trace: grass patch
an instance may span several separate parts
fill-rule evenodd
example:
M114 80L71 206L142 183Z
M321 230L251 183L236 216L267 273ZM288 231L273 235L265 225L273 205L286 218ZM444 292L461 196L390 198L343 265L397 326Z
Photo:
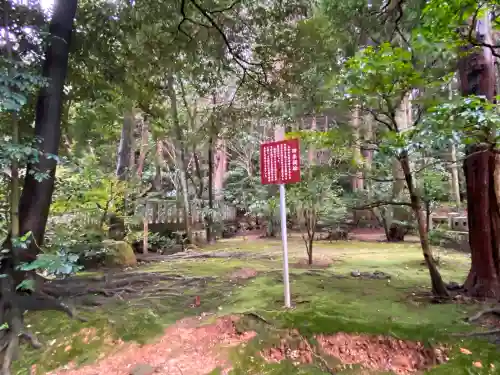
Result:
M283 312L283 291L281 269L281 245L279 241L235 239L222 241L202 251L245 251L272 255L275 260L248 259L204 259L171 261L142 267L141 271L161 272L197 276L216 276L216 280L208 282L202 289L190 288L179 290L180 295L152 301L150 306L138 300L96 310L94 314L84 314L91 318L88 323L73 321L58 313L38 313L27 316L27 322L45 345L44 349L36 351L23 347L23 353L14 374L26 374L26 368L35 364L42 373L70 362L84 363L95 360L113 348L115 340L146 342L161 334L164 328L182 317L213 311L220 315L257 311L283 329L296 328L307 338L319 333L349 332L391 335L402 339L417 340L427 343L444 342L452 347L451 362L429 371L433 374L493 374L490 363L500 370L499 354L497 348L482 340L462 340L449 336L454 332L462 332L472 329L462 319L478 307L450 304L429 304L412 300L412 293L429 290L429 275L422 261L421 249L415 244L398 244L355 242L317 243L314 256L330 258L334 261L329 268L312 272L307 269L291 269L290 280L294 310ZM259 349L273 341L262 331L257 338L248 345L234 351L234 374L325 374L315 366L296 367L291 361L270 365L263 362L258 354ZM466 255L439 249L440 269L445 279L460 281L465 278L470 261ZM238 283L230 284L227 275L240 268L253 268L260 272L256 278ZM360 280L348 276L353 270L370 271L380 270L391 275L391 280ZM301 239L292 237L289 242L290 261L295 262L306 257ZM189 307L195 296L200 296L201 307ZM346 369L342 374L362 374L358 368ZM474 353L468 356L460 353L459 347L465 347ZM481 361L483 369L471 366L473 361ZM92 330L92 339L86 338L86 330Z

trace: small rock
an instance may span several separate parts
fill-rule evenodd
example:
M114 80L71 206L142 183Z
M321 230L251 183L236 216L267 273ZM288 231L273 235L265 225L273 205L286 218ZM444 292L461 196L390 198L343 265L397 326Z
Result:
M362 274L358 271L352 271L351 274L351 276L356 277L362 276L360 275Z
M147 364L138 364L131 370L129 374L132 375L150 375L154 374L155 370L153 367Z

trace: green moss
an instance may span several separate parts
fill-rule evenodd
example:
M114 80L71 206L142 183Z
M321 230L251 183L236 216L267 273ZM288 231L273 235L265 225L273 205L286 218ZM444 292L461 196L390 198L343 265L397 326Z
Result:
M259 253L273 256L276 260L244 259L203 259L166 262L143 267L139 270L201 276L217 276L202 287L180 289L178 294L155 300L138 300L107 307L84 315L91 319L87 324L71 320L59 313L46 312L27 315L27 322L32 332L38 332L39 339L48 345L38 352L25 347L14 374L25 374L28 366L36 364L41 373L73 361L79 363L93 361L112 347L112 340L119 339L146 342L162 334L165 327L186 316L212 311L220 315L257 311L282 329L298 328L303 335L310 337L317 333L354 332L391 335L405 339L446 343L452 347L450 362L429 372L436 375L458 374L491 374L490 362L500 369L499 355L497 348L481 340L464 341L449 335L454 332L463 332L474 328L464 323L463 318L479 307L455 304L431 304L414 298L411 294L429 290L429 275L422 261L421 252L417 245L353 242L318 243L313 256L334 259L331 267L311 273L306 269L291 268L291 287L294 310L283 312L283 292L281 268L281 245L279 241L246 241L240 239L224 241L207 249L211 251L217 250ZM247 327L259 331L258 337L246 346L236 349L233 354L234 374L324 374L317 366L296 367L293 363L265 364L257 353L264 346L269 345L277 338L263 325ZM447 280L463 281L471 261L463 254L438 250L443 277ZM369 271L379 270L392 275L391 280L360 280L348 276L352 270ZM232 284L227 276L238 268L254 268L260 272L256 278ZM290 238L290 262L305 258L304 245L299 238ZM93 329L93 341L85 340L85 329ZM195 296L200 296L201 306L190 308ZM460 353L459 347L467 347L473 354L469 356ZM481 361L484 367L480 370L472 366L472 361ZM354 368L340 372L355 375L359 369Z

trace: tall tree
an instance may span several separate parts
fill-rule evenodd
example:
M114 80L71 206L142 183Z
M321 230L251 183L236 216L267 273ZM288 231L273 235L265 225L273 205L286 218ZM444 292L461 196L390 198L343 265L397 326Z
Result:
M498 170L500 166L500 157L494 149L496 136L494 128L482 126L482 136L478 138L476 143L466 146L466 157L463 165L466 181L468 222L469 228L469 241L471 249L471 268L464 287L470 295L481 297L500 297L500 203L500 180ZM491 102L495 100L496 86L496 78L495 61L492 50L489 46L493 45L491 24L490 19L491 15L488 10L480 6L478 10L482 11L485 15L481 19L473 18L471 27L472 34L475 40L486 45L478 48L470 44L459 64L460 88L463 96L477 95L482 97L486 100Z
M42 244L54 186L54 180L57 161L54 156L58 155L61 133L60 125L63 101L63 92L68 66L69 48L71 39L73 24L77 6L77 0L60 0L55 3L49 29L50 36L43 68L43 76L48 80L48 84L41 89L36 107L35 136L40 140L39 147L41 154L38 162L29 164L20 201L20 234L31 232L34 240L30 249L35 250ZM38 181L36 177L38 171L46 172L49 177Z
M20 264L34 259L43 240L47 220L54 186L56 163L60 140L60 126L64 86L68 64L69 46L78 0L60 0L55 3L49 29L49 39L43 69L43 76L48 82L40 91L36 107L35 134L38 140L38 160L28 165L19 207L19 231L21 235L31 233L31 245L28 249L18 246L19 238L14 238L17 234L12 232L13 237L9 242L11 253L2 258L0 271L3 276L0 281L0 322L5 329L0 331L0 375L10 375L12 361L17 354L19 342L23 336L23 315L26 310L41 310L46 309L67 310L66 307L54 300L42 298L39 294L30 294L26 283L27 278L33 280L33 276L18 270Z

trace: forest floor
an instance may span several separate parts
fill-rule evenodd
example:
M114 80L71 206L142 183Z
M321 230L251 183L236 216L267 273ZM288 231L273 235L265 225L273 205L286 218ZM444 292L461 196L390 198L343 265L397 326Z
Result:
M290 239L290 274L293 309L284 311L280 241L240 237L223 241L198 251L170 256L121 272L83 273L69 283L67 296L87 322L72 320L60 313L44 312L30 314L26 318L29 328L44 345L37 350L24 346L14 374L37 374L68 375L147 375L151 374L188 375L225 374L231 369L231 374L343 374L364 375L396 373L409 374L424 370L432 374L500 374L500 358L497 346L483 339L462 337L455 334L485 329L499 323L490 317L479 325L467 324L464 319L485 306L460 296L451 303L431 303L428 275L417 243L394 244L360 241L336 242L316 242L313 267L306 266L304 244L298 236ZM445 281L464 281L470 262L468 255L446 250L435 249Z

